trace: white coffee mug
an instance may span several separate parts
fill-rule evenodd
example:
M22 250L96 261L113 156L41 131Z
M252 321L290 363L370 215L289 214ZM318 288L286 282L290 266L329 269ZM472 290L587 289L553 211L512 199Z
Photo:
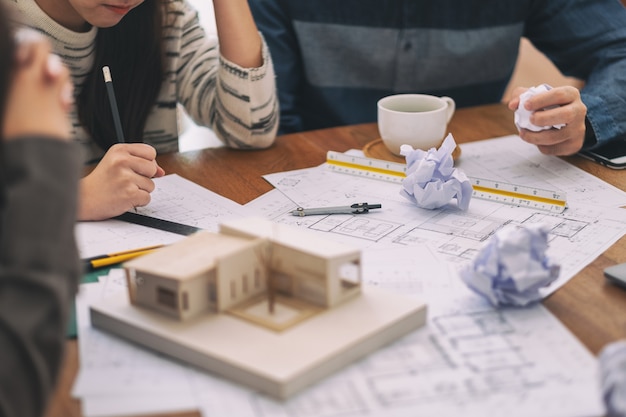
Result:
M378 127L381 138L386 147L395 155L400 155L400 146L404 144L410 145L415 149L429 150L431 148L439 146L446 133L448 124L455 110L455 101L449 97L440 97L422 94L399 94L382 98L377 102L378 112Z

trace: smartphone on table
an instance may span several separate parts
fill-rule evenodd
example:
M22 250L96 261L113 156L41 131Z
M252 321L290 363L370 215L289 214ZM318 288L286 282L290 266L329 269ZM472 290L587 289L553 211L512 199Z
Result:
M612 283L626 289L626 263L622 263L608 267L604 269L604 274L607 280Z
M626 139L616 140L612 142L594 149L592 150L579 151L579 155L592 160L613 169L626 169Z

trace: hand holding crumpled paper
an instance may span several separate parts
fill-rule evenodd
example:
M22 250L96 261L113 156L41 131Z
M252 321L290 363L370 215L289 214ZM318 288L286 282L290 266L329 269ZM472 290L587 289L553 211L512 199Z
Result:
M454 168L452 154L456 146L454 139L449 133L438 150L432 147L429 151L415 150L409 145L401 145L400 154L406 157L407 169L407 174L402 183L403 188L400 193L413 202L419 207L427 209L434 209L442 207L449 203L452 199L456 197L458 207L463 210L468 209L473 189L466 175L459 170Z
M514 121L518 129L522 128L536 132L553 128L560 129L566 125L564 124L560 124L552 126L538 126L530 122L530 116L534 113L525 108L525 102L531 97L537 94L549 91L552 87L547 84L542 84L535 87L531 87L526 91L520 95L518 108L515 112L514 117Z
M480 251L470 266L461 271L461 278L472 290L488 299L494 306L505 305L524 306L541 299L540 289L550 284L559 276L560 266L551 262L546 256L548 230L542 225L529 225L524 227L508 226L498 231Z
M622 340L610 344L604 347L598 357L599 363L602 393L604 402L607 408L607 417L626 417L626 341Z

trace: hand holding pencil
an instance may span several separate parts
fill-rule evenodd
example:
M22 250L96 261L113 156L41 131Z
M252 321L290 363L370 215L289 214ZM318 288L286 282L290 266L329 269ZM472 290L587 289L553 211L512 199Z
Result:
M94 170L81 181L80 187L81 195L78 216L79 220L104 220L121 214L134 208L147 205L150 201L150 194L155 188L152 178L164 176L164 170L156 163L156 151L151 145L140 143L126 143L119 115L113 87L113 82L110 70L105 66L103 73L113 116L118 143L109 148L103 158Z
M104 220L121 214L134 208L147 205L150 201L150 194L155 188L152 178L164 176L164 171L156 162L156 151L152 146L141 143L126 143L113 145L93 171L81 181L80 188L81 196L80 200L79 215L79 220Z

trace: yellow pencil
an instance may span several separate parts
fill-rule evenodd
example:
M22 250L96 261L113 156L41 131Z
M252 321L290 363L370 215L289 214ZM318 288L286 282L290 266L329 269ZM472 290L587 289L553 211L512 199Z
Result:
M86 270L91 271L100 268L117 264L152 252L164 246L165 245L154 245L154 246L132 249L124 251L87 258L82 260Z

